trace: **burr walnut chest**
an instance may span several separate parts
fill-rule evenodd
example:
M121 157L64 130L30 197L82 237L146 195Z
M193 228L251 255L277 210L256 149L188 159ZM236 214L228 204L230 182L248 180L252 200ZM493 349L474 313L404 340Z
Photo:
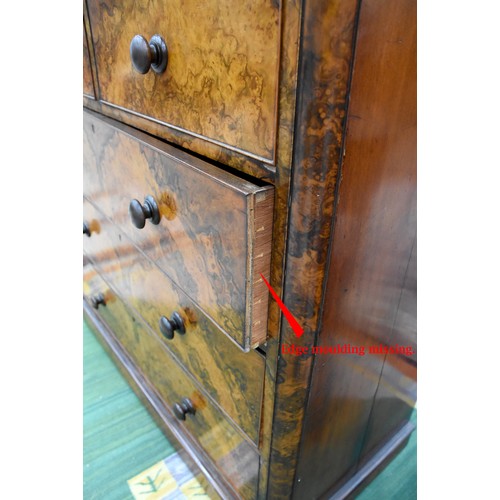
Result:
M415 0L198 1L86 0L83 10L83 189L84 316L166 434L205 476L210 493L225 498L344 498L355 495L407 440L414 427L408 421L416 400L416 4Z

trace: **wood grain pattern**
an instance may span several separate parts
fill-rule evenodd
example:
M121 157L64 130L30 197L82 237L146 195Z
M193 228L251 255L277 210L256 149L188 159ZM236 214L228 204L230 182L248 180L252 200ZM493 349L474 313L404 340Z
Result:
M264 358L255 351L244 353L213 324L186 295L161 272L158 267L137 250L129 239L90 203L84 199L84 217L95 227L98 222L101 231L89 238L84 237L84 251L104 278L127 304L142 317L162 342L201 385L205 390L258 446L258 441L264 372ZM173 339L167 340L161 334L158 323L161 316L170 317L174 311L179 313L184 321L186 332L183 336L176 332Z
M255 277L254 270L264 270L264 276L269 276L273 199L273 186L257 186L110 120L104 120L84 112L84 193L93 201L155 262L245 351L266 341L268 294L264 293L265 283ZM152 195L159 205L162 216L160 224L156 226L149 223L140 231L131 224L128 213L128 204L135 198L142 202L146 195Z
M275 188L275 205L273 227L272 265L270 279L270 284L281 298L282 292L287 238L294 137L297 125L295 119L299 57L302 8L302 1L293 0L281 3L282 15L282 41L280 57L279 114L276 165L276 171L273 181ZM268 340L266 344L266 374L264 384L264 401L261 425L261 474L259 484L259 498L266 498L269 484L277 479L270 477L270 460L273 431L273 422L275 411L275 397L277 364L279 357L279 342L281 322L281 312L276 302L272 300L269 305L268 332ZM242 169L241 165L236 167Z
M260 0L249 3L222 1L200 2L196 0L177 0L152 4L146 1L88 0L89 14L92 30L102 99L112 104L152 118L170 126L273 162L275 150L279 39L279 3L267 0ZM132 69L129 53L129 45L134 35L141 34L148 39L156 32L165 38L170 53L166 73L140 75Z
M85 30L85 25L83 25L83 93L95 99L95 93L94 89L92 73L90 61L90 57L88 47L87 38Z
M366 351L372 346L405 345L408 333L414 332L415 306L406 310L406 322L399 322L401 333L395 331L404 293L411 290L413 279L408 279L416 233L416 0L365 0L361 7L343 167L336 214L334 240L324 308L323 325L318 341L320 345L348 344L365 347ZM367 458L408 419L415 401L415 363L410 355L323 356L315 361L297 475L301 480L295 488L298 499L306 493L315 497L356 470L361 460Z
M239 495L219 472L211 460L195 439L185 432L180 421L176 420L149 382L130 359L119 343L111 330L83 298L83 306L84 320L108 355L116 365L121 374L128 383L163 433L190 470L193 476L200 476L200 481L210 499L224 499L239 500Z
M332 220L334 188L340 163L348 83L352 58L354 25L357 9L357 0L339 0L332 2L305 2L303 9L303 30L300 49L302 61L298 78L300 85L297 107L295 142L293 159L294 167L286 257L286 274L283 285L283 300L306 332L300 339L300 345L312 346L319 327L320 312ZM269 498L291 498L312 362L310 357L283 356L277 349L278 362L276 376L275 403L269 471L270 477L267 493ZM281 343L297 343L297 338L286 322L281 322Z
M417 286L416 279L417 263L416 234L405 276L400 299L390 338L380 340L394 345L409 346L414 354L398 356L385 356L384 363L371 411L360 456L360 466L367 462L376 449L404 422L409 419L417 398L416 390L417 382ZM417 227L413 221L414 231ZM416 209L415 205L412 210Z
M273 300L269 307L265 364L264 395L259 439L261 458L258 498L315 498L328 490L333 492L357 471L361 474L383 441L401 424L412 405L414 394L414 364L403 357L382 359L378 357L363 360L335 358L338 379L327 378L322 359L285 356L279 350L283 343L294 343L309 347L339 338L339 332L330 333L323 307L325 289L334 266L345 265L352 270L348 257L356 260L356 247L342 260L329 260L329 251L343 246L336 228L335 248L331 241L336 200L346 198L349 209L338 207L348 231L368 230L357 217L364 217L383 230L387 230L381 211L392 221L397 209L389 210L375 194L377 169L386 169L379 180L380 196L388 192L387 205L391 196L389 167L381 167L373 156L371 166L357 169L355 162L367 159L349 155L353 150L367 148L384 158L400 154L394 142L385 147L381 135L370 143L363 134L394 132L382 115L386 106L392 113L396 105L405 111L396 88L394 102L377 104L375 92L386 84L385 74L397 79L397 71L405 66L405 60L398 63L387 56L403 42L391 32L398 10L405 8L406 0L399 7L393 2L365 2L367 12L387 9L372 27L380 30L387 45L380 53L376 42L371 57L370 42L364 42L366 58L370 58L371 70L361 78L365 82L349 100L372 104L377 111L374 115L351 111L350 128L364 115L356 139L351 135L347 142L346 163L355 172L347 183L339 184L346 120L346 112L359 0L286 1L276 6L280 21L279 73L273 158L249 154L237 144L219 143L131 112L104 101L83 100L86 106L195 152L275 184L274 199L271 284L306 330L299 343ZM413 282L411 278L412 257L406 273L399 307L394 319L392 341L412 342ZM168 239L158 237L136 243L158 263L167 258ZM362 329L358 330L341 331L353 341L374 342ZM122 188L114 182L115 191L103 192L92 201L103 207L110 192L114 197ZM395 261L388 254L386 260L378 256L374 265L382 265L379 273L383 275ZM152 162L142 149L140 155L133 155L135 164ZM101 15L121 18L122 6L113 6L113 11ZM313 367L315 371L310 405L306 407ZM220 202L206 201L207 210L218 204L229 205L225 197ZM352 293L363 295L365 283L362 279ZM355 175L369 178L359 191ZM155 175L146 181L146 187L159 185ZM349 317L335 318L342 325L352 322ZM112 138L102 152L116 147ZM354 315L354 309L347 308L344 301L342 311ZM336 308L336 302L326 302L326 309ZM127 19L118 19L121 26L127 25ZM111 153L106 152L96 155L102 159ZM383 239L373 231L369 237ZM134 96L123 93L124 97L133 101ZM257 276L255 267L247 276ZM379 298L392 300L392 294ZM112 212L113 221L121 216ZM358 205L357 196L365 199ZM328 407L324 416L322 404ZM400 206L402 214L408 206Z
M272 183L275 177L276 167L256 158L251 157L221 144L211 142L178 129L171 128L147 118L116 107L104 101L90 98L84 95L83 100L84 108L108 117L136 128L170 143L222 165L226 165L251 176Z
M287 0L279 5L279 17L281 37L278 59L279 65L278 90L276 112L277 117L276 132L276 150L274 162L256 158L243 154L220 143L211 142L177 128L167 127L161 123L119 108L104 101L90 99L84 96L83 103L88 108L167 140L184 148L263 180L273 183L277 174L276 185L281 187L283 194L287 196L289 175L291 167L291 150L293 142L297 77L298 55L301 19L300 20L301 4L300 0ZM282 229L278 234L284 234Z
M375 276L364 279L363 284L380 294L376 301L358 304L365 315L377 310L379 325L371 328L370 335L374 343L408 346L413 350L413 354L398 356L386 355L373 403L360 457L360 461L366 461L376 448L405 421L409 418L416 400L417 354L417 183L417 0L389 1L382 7L376 2L369 0L364 3L360 18L359 47L356 62L356 76L352 91L354 105L347 139L346 162L356 175L353 166L362 161L368 165L377 164L378 180L368 174L366 191L370 193L370 210L381 215L367 235L379 256L373 264L378 269ZM346 210L359 212L364 208L359 203L346 201ZM378 82L376 89L367 85L368 74ZM359 257L369 254L365 243L359 250ZM369 121L376 121L380 128L371 127ZM379 64L373 64L375 54ZM390 201L390 212L386 207Z
M134 317L91 266L87 265L84 269L84 291L85 295L100 291L106 294L107 303L105 307L100 307L97 313L114 333L127 353L140 370L152 384L167 407L172 408L174 404L186 397L191 399L196 409L196 415L188 415L182 425L184 432L195 438L215 463L220 471L238 492L242 498L248 499L255 498L258 480L259 456L255 449L238 433L212 404L202 391L173 359L165 348L154 335L150 335L140 319Z

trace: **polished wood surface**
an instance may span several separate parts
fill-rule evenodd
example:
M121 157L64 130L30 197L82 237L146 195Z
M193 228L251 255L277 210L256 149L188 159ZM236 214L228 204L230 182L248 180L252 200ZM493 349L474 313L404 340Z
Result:
M300 44L296 42L300 37L302 6L302 1L295 0L281 3L281 35L282 39L279 58L279 97L277 131L276 159L273 165L239 153L239 152L214 143L208 142L177 129L171 129L163 125L102 102L84 99L85 106L164 139L258 178L275 183L277 207L274 211L272 275L270 281L274 289L281 294L284 269L288 219L289 187L292 169L293 141L295 126L295 113L297 78ZM265 399L262 410L261 436L262 462L261 468L262 472L259 483L259 494L262 499L266 495L268 480L269 448L271 443L274 407L275 378L280 324L281 319L279 309L275 302L271 302L269 308L271 317L268 323L268 341L266 349L270 355L266 357L265 392Z
M95 99L95 94L91 67L90 58L87 40L87 36L85 30L85 25L83 25L83 93Z
M273 186L258 186L219 169L110 120L105 121L92 114L84 113L84 193L93 201L155 262L245 351L266 341L267 327L268 293L259 273L269 277L273 202ZM147 224L143 229L137 229L130 221L128 210L130 200L137 199L142 202L147 194L154 197L159 207L162 219L158 225Z
M131 241L88 201L84 200L84 216L95 228L99 224L100 232L84 239L84 252L92 261L100 273L124 301L143 318L159 339L232 419L241 427L254 442L258 444L264 373L264 357L254 350L247 353L242 351L208 319L198 307L148 259L135 247ZM159 328L159 321L162 316L170 317L174 311L182 317L186 330L185 334L174 332L174 339L168 340L163 337Z
M279 4L279 30L281 34L281 43L278 43L278 69L276 107L276 153L273 161L251 156L222 143L210 142L181 129L166 126L160 122L154 121L145 116L121 108L103 101L83 97L84 106L88 108L167 140L172 143L258 178L271 182L278 176L277 182L286 193L291 165L291 153L293 142L298 60L299 56L297 40L300 38L301 14L302 3L297 0L288 0Z
M219 472L196 441L182 431L181 422L175 419L147 380L130 359L114 336L111 330L88 304L83 298L83 311L84 321L112 360L121 374L130 386L172 446L191 472L198 480L203 487L210 499L226 499L237 500L239 495Z
M269 469L270 478L266 494L268 498L290 498L298 479L295 475L312 364L311 356L290 356L280 354L280 345L284 343L313 346L320 324L320 315L334 205L334 191L341 159L342 140L344 128L348 85L352 58L354 30L358 4L357 0L342 0L333 2L326 1L306 2L303 13L303 31L300 48L302 60L300 68L294 153L294 162L286 253L286 272L283 285L283 300L305 331L298 340L286 320L281 322L280 341L268 355L278 358L275 376L276 380Z
M416 232L416 0L364 0L361 8L342 174L337 203L332 252L326 293L322 328L317 341L319 345L341 345L364 346L367 353L370 346L414 345L416 339L408 339L414 332L416 305L413 252ZM392 435L408 419L415 401L415 360L411 354L367 354L363 355L320 356L315 361L297 474L301 481L296 487L296 498L315 497L358 468L360 462ZM406 311L400 310L406 302Z
M301 31L303 2L298 0L282 2L282 42L280 58L280 86L278 116L279 116L276 170L271 179L275 187L275 201L272 244L272 262L270 284L278 295L282 298L285 270L288 230L293 151L296 128L300 126L296 121L297 82L300 51L299 39ZM282 315L276 301L272 300L269 304L268 335L266 346L266 373L264 385L264 402L262 411L261 434L261 445L262 455L259 488L259 498L266 498L270 483L274 484L279 478L270 469L271 446L273 438L273 430L275 414L275 405L276 383L282 381L276 377L277 365L279 357L279 343ZM241 162L230 159L231 164L244 171L248 171L254 175L263 175L258 171L250 170Z
M274 158L276 135L276 110L280 40L279 19L279 3L261 0L249 3L222 1L199 2L191 0L150 3L146 1L88 0L89 16L93 35L102 99L107 102L216 143L220 143L272 162ZM168 47L169 59L167 71L159 76L152 72L142 76L132 68L129 51L130 42L137 33L149 39L154 34L162 35Z
M106 296L106 306L100 307L96 314L101 317L113 332L131 359L154 387L169 409L186 397L192 401L196 409L196 414L187 416L186 420L181 422L181 426L201 445L242 498L248 499L255 498L258 478L259 458L256 448L245 440L211 402L200 388L174 360L155 336L151 335L140 319L133 316L120 299L110 288L108 284L97 274L89 263L84 268L84 296L100 291ZM246 467L238 467L243 462Z
M356 116L368 115L382 126L385 132L383 145L378 132L361 121L355 119L346 140L353 145L346 155L346 164L354 165L362 158L379 163L384 189L380 188L371 209L377 213L386 207L381 198L385 196L391 203L391 212L386 221L381 221L372 231L380 230L391 236L388 242L376 241L381 256L377 261L377 280L383 275L387 281L384 286L378 284L378 289L383 293L375 304L367 304L362 308L366 313L371 310L383 311L386 328L371 334L374 341L384 344L408 346L414 353L397 356L386 355L371 413L360 459L365 461L377 446L408 419L416 400L417 326L417 191L416 187L417 169L416 143L417 135L417 31L417 0L389 1L390 22L378 4L372 0L364 4L360 21L360 49L357 56L357 80L352 93L354 102L362 103L361 96L367 99L374 98L374 91L365 84L369 74L383 84L384 96L377 95L377 102L386 109L384 113L359 105L351 111ZM386 75L387 67L397 68L397 78ZM378 67L373 64L374 49L379 60ZM384 40L396 40L396 47ZM364 139L363 146L355 151L360 143L360 138ZM376 40L376 44L364 41ZM372 187L368 190L372 193L376 190ZM387 248L388 253L381 259ZM405 266L404 272L398 267Z
M261 345L265 367L258 440L260 456L258 498L314 498L348 488L369 476L372 463L388 455L387 446L400 431L414 400L415 357L379 357L291 356L281 353L281 345L293 343L308 347L323 345L340 337L367 339L367 333L347 331L348 322L362 326L352 307L357 301L373 319L379 313L369 305L370 294L382 291L381 302L394 297L385 293L384 276L395 277L403 265L398 252L384 256L383 236L376 231L398 231L397 211L404 218L409 206L397 205L414 187L409 176L393 209L391 185L395 158L400 152L394 131L409 124L389 124L390 119L399 120L406 110L395 113L406 84L405 61L392 58L405 42L392 31L400 21L411 34L416 21L398 20L407 4L364 2L359 26L360 0L288 0L275 6L279 21L274 137L272 157L254 155L243 143L218 142L105 100L84 99L84 106L182 147L184 153L105 118L86 126L85 140L92 144L89 165L98 175L95 192L87 196L122 230L122 240L128 238L161 268L177 291L178 286L219 326L237 332L245 322L240 311L233 307L244 294L219 269L245 269L247 286L258 273L244 266L240 251L237 266L213 257L214 245L198 223L170 230L173 199L177 210L181 199L183 217L202 217L232 231L238 226L225 218L224 207L233 206L229 195L209 196L202 192L194 214L188 213L195 198L191 189L200 183L183 181L185 170L198 160L192 153L214 160L211 178L224 179L230 167L274 185L272 214L271 261L270 283L306 331L300 339L295 336L274 300L269 302L265 343ZM391 342L414 344L415 244L402 282L393 281L402 293L395 317ZM170 186L179 189L165 201L160 225L136 230L126 218L129 199L174 192ZM332 291L334 266L340 277L343 266L360 274L349 275L356 283L349 307L340 290ZM160 340L197 378L216 401L210 381L166 340ZM120 5L99 14L103 20L130 30ZM180 175L171 183L171 163L162 158L166 147L172 157L185 154ZM243 395L235 394L227 407L233 410L232 420L252 429L251 420L236 411L233 403ZM114 291L131 303L142 293L128 285ZM199 276L222 277L221 288L208 290ZM358 26L360 43L351 96L350 87ZM120 98L136 103L136 96L118 88ZM149 39L153 33L162 33L155 28L136 32ZM169 68L150 91L156 95ZM378 285L368 277L370 270L382 280ZM130 63L121 46L123 68ZM371 255L365 234L375 242ZM139 192L122 193L137 184ZM350 102L349 135L345 132ZM224 120L217 119L214 126L223 128ZM210 273L210 261L220 266ZM375 132L380 133L373 141L366 138ZM360 246L359 252L354 242L358 232ZM159 2L159 10L166 9L167 2ZM342 316L335 316L339 300ZM393 91L395 102L385 102ZM326 331L340 325L344 331ZM408 142L403 157L412 151ZM370 44L378 57L370 57ZM260 135L246 139L258 143ZM364 261L350 262L362 254ZM141 264L134 273L137 282ZM387 301L385 312L394 307ZM92 0L96 12L102 8ZM142 89L138 99L144 106ZM154 327L153 314L147 321ZM383 116L386 107L392 116ZM241 247L241 237L233 247ZM369 35L371 29L381 36Z

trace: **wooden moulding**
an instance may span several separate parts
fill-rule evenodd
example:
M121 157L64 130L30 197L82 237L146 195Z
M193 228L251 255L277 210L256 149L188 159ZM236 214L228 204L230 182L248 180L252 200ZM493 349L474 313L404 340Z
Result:
M336 199L334 229L316 346L338 345L363 346L366 352L375 347L414 344L411 337L416 336L416 282L410 278L416 230L416 0L363 0L358 19L356 50L350 93L341 178ZM410 415L415 401L416 368L412 355L408 352L403 354L316 356L308 396L294 487L294 496L316 498L357 471L366 458L382 446Z
M90 24L88 16L88 10L85 0L84 0L83 5L83 62L84 66L83 70L84 74L84 92L83 97L85 102L97 104L100 97L99 86L97 75L97 71L94 48ZM90 77L91 82L87 81Z
M302 15L302 30L299 47L301 60L298 75L299 83L293 158L293 171L285 262L286 275L282 285L282 299L304 330L300 346L313 346L320 326L322 300L325 284L334 208L334 196L341 160L349 81L353 57L355 23L359 4L358 0L304 1ZM279 351L281 344L297 343L297 337L286 321L281 321L280 343L274 346L272 354L276 358L274 403L269 463L267 498L288 499L294 494L294 484L313 362L311 356L283 356Z
M95 99L95 94L92 73L90 61L90 57L88 48L87 37L85 30L85 24L83 24L83 94L91 98Z

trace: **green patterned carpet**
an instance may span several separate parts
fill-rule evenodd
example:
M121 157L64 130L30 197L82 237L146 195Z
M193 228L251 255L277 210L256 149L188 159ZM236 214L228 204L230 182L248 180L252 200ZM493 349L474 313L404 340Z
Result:
M127 481L173 454L174 450L140 401L135 395L87 326L84 321L83 329L84 375L84 472L84 500L123 500L134 499ZM416 430L408 444L379 476L357 497L361 500L416 500ZM187 498L179 494L167 498ZM416 423L416 411L411 419ZM201 498L196 492L192 497ZM164 498L161 494L153 498Z
M85 500L117 500L134 499L126 481L175 451L134 393L84 322L84 342L83 346L84 358L84 472L83 479Z

